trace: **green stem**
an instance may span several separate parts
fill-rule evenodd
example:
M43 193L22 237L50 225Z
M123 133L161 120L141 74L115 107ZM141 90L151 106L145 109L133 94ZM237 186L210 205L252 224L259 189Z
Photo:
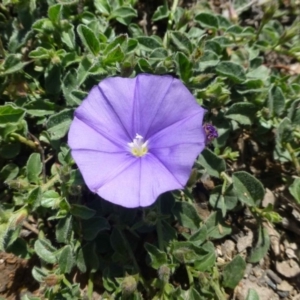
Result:
M11 133L10 136L11 137L15 140L16 140L26 145L35 150L38 150L38 145L32 141L30 140L29 140L21 135L17 133Z
M139 273L140 273L140 270L136 260L134 254L130 245L129 244L127 239L122 231L123 230L119 230L119 232L122 238L128 253L132 261L136 272Z
M167 47L168 36L168 32L172 27L174 16L174 14L177 8L179 1L180 0L174 0L169 14L167 30L164 36L163 40L163 44L166 49ZM168 5L166 0L165 2L164 0L164 5Z
M94 277L94 273L90 272L88 282L88 290L87 288L88 299L91 300L93 299L93 288L94 286L93 281Z
M219 286L216 282L212 281L211 280L210 284L214 290L219 300L226 300L226 298L224 294L221 290Z
M300 164L297 157L296 156L294 150L290 144L291 143L286 143L286 148L288 151L291 157L293 163L296 169L297 174L299 175L300 173Z
M56 183L60 178L59 174L54 175L50 180L48 180L45 184L44 183L41 187L42 192L45 192L46 191Z
M232 181L231 177L228 176L225 172L221 172L220 177L221 175L221 178L230 184L232 183Z
M193 276L190 271L190 269L188 265L186 265L186 269L188 277L189 282L189 286L192 287L194 284L194 280Z
M157 217L158 215L156 222L156 229L157 233L158 241L159 250L163 251L164 250L163 235L162 225L160 217L161 213L161 210L160 199L158 199L156 204L157 206Z

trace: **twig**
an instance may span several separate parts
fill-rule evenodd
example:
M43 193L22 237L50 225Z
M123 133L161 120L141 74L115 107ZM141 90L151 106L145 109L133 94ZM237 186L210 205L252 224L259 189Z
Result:
M24 221L23 224L24 227L29 230L33 232L38 235L39 234L39 230L26 221Z

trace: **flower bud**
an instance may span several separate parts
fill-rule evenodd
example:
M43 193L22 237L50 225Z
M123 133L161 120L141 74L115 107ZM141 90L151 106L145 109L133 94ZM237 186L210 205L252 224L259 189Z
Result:
M158 270L158 275L159 279L163 281L165 283L167 283L169 280L171 272L170 268L166 265L162 265Z
M149 211L147 214L146 212L143 219L146 224L150 226L152 226L156 224L157 220L157 213L154 211Z
M10 223L9 227L11 228L15 228L23 223L26 219L28 215L28 212L26 208L22 208L14 212L10 218Z
M59 283L60 279L60 277L54 274L52 274L48 275L45 279L45 282L48 287L50 287L54 286Z
M137 287L137 283L135 278L132 276L129 276L125 277L121 285L122 293L124 296L128 296L132 294L136 291Z
M203 126L203 127L206 133L207 139L207 141L205 142L209 143L213 140L218 137L218 133L216 129L213 125L206 123Z

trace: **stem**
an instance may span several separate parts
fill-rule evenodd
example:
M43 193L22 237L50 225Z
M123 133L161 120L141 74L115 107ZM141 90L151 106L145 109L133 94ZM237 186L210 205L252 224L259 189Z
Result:
M218 284L213 281L211 281L210 284L214 290L219 300L226 300L226 299L220 288Z
M136 260L133 252L132 249L129 244L127 239L124 234L120 229L119 232L122 238L128 253L134 265L134 267L136 271L136 272L140 273L140 270Z
M34 142L30 140L29 140L26 138L17 133L11 133L10 136L11 137L15 140L16 140L26 145L35 150L38 150L38 145Z
M167 47L167 40L168 40L167 36L168 32L172 27L174 16L174 14L177 8L179 1L180 0L174 0L169 14L168 21L167 31L166 32L163 39L163 44L166 49ZM167 6L167 1L165 0L164 3L165 6Z
M91 272L90 271L88 282L87 295L88 293L88 299L91 300L93 299L93 285L94 287L93 280L94 274Z
M297 174L299 175L300 173L300 164L291 145L289 144L291 143L286 143L286 148L288 151L291 157L293 163L296 169Z
M46 191L51 187L58 181L60 177L59 178L59 174L56 174L56 175L52 177L49 181L42 185L41 188L42 192L45 192Z
M224 172L221 172L220 177L221 175L221 178L230 184L232 183L232 179Z
M190 271L190 268L187 264L186 266L186 270L188 277L188 279L190 287L192 287L194 285L194 281L193 276Z
M158 241L159 250L163 251L164 249L163 236L162 225L160 217L161 212L160 197L157 201L157 214L158 216L156 222L156 229L157 233Z

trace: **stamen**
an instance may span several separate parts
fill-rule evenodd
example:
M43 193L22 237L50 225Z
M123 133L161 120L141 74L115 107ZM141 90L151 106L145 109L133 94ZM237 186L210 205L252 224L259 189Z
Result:
M142 136L138 134L137 133L135 139L133 139L133 142L129 143L128 144L131 149L131 153L135 156L137 157L141 157L148 153L148 141L144 142L144 140Z

